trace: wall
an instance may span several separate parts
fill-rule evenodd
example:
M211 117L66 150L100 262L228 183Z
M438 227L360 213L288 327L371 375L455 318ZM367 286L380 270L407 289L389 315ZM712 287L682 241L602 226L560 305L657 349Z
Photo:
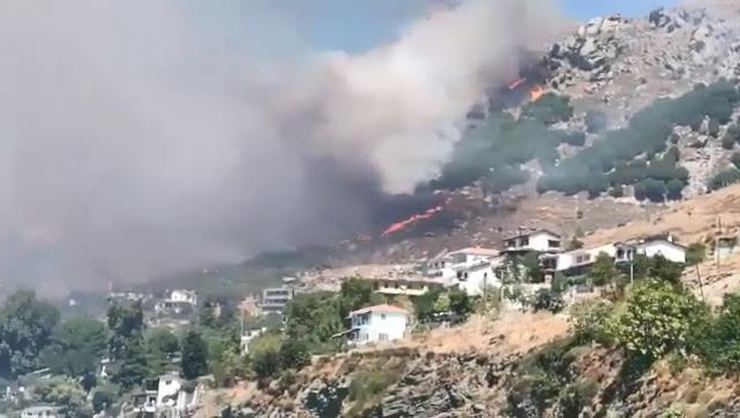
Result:
M649 257L653 257L659 254L671 261L679 263L685 263L686 260L685 249L664 241L656 241L654 242L646 243L640 246L639 252L643 253Z

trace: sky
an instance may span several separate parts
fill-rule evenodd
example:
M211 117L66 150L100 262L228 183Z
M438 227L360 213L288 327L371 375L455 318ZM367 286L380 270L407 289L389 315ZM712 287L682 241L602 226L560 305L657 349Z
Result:
M336 0L315 0L302 12L310 17L310 28L306 28L311 37L311 43L321 49L340 49L353 52L365 50L395 38L403 25L421 12L432 0L372 0L358 1ZM566 14L573 19L584 20L597 16L618 12L628 16L641 16L658 7L675 5L676 0L562 0Z

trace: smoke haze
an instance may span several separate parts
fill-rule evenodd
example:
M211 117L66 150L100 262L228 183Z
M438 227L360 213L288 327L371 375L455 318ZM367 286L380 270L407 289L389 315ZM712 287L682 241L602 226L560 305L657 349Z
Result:
M559 27L553 4L545 0L469 0L453 9L439 9L402 29L397 41L359 54L315 51L304 40L300 15L277 9L268 2L185 2L177 0L78 1L2 1L0 8L0 286L33 285L49 295L73 288L101 288L109 281L138 281L175 271L213 263L235 261L263 250L285 248L325 241L372 226L374 214L388 202L390 194L409 192L420 182L434 177L461 133L465 115L487 87L516 77L520 49L544 44Z

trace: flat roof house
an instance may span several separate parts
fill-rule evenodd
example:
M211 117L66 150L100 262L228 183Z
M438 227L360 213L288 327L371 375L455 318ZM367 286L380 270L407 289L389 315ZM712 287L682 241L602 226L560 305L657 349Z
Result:
M373 343L379 343L392 341L402 339L406 334L407 327L411 317L408 311L400 307L384 304L364 308L351 312L348 317L350 321L350 329L347 333L348 343L355 346Z
M542 229L529 232L521 232L514 236L508 238L504 240L504 253L510 254L534 252L547 253L558 252L562 251L562 239L560 235L548 230Z
M278 288L274 288L264 289L260 306L263 312L268 313L282 313L294 296L294 290L286 287L282 287Z
M617 247L612 244L602 246L588 249L579 249L562 253L548 253L540 256L540 265L543 272L546 276L551 276L556 273L571 274L581 274L588 270L602 252L612 258L616 257Z
M652 237L615 244L616 249L615 262L622 263L628 262L633 259L636 254L643 255L651 258L660 255L672 262L679 263L686 263L686 247L676 243L674 237L669 235L665 237Z

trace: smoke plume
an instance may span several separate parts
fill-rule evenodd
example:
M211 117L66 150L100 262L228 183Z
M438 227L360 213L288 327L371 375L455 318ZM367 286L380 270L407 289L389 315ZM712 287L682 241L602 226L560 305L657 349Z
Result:
M434 177L460 135L466 113L488 86L504 83L516 76L520 50L542 46L559 26L553 5L545 0L468 0L453 8L435 8L401 30L396 41L359 54L314 50L304 40L300 13L291 14L270 5L276 2L186 2L177 0L77 1L3 1L0 8L0 288L31 284L50 294L73 288L103 287L109 280L134 281L210 263L236 261L260 251L333 240L344 233L368 228L393 193L410 192L417 183Z

